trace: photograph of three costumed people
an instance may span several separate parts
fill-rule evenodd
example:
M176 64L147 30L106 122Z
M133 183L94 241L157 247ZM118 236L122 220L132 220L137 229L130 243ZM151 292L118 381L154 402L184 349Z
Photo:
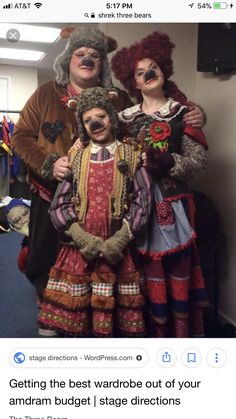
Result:
M38 324L41 337L204 337L204 309L209 304L204 280L199 262L194 221L195 207L193 196L187 184L192 179L197 178L206 170L208 146L202 128L205 122L205 114L200 107L190 102L186 96L170 78L174 72L173 59L174 43L166 33L154 31L126 47L118 48L115 40L96 28L79 26L63 28L61 35L68 43L55 62L56 79L37 88L24 107L11 139L12 150L23 160L28 169L28 180L31 186L31 199L27 256L23 272L36 289L39 305ZM110 68L122 87L118 88L113 86ZM113 51L110 64L107 55Z

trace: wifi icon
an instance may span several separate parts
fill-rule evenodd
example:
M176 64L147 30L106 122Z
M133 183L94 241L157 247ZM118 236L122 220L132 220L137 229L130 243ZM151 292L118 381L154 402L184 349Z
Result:
M34 4L35 7L40 8L42 5L43 4L38 2Z

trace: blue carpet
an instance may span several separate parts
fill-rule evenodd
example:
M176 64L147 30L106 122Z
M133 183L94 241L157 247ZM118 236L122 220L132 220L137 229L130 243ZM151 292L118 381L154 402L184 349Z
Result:
M16 260L21 248L21 243L23 236L14 232L4 234L0 234L0 337L10 338L23 337L37 337L37 317L36 296L34 288L27 279L24 274L19 271Z
M22 235L14 232L4 234L0 234L0 338L23 338L38 337L37 318L38 310L36 304L36 296L34 288L24 275L18 269L16 261L21 247ZM236 337L236 335L226 335L222 334L222 327L217 324L210 314L206 319L206 337Z

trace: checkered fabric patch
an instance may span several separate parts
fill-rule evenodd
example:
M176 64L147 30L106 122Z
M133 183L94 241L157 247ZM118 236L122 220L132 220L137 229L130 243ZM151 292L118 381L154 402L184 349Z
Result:
M113 286L112 284L102 283L93 283L92 286L92 292L93 294L106 296L108 297L113 295Z
M140 294L140 288L139 284L135 283L131 283L129 284L119 284L118 287L118 292L121 294L126 294L133 295Z
M90 291L90 285L88 284L68 284L62 281L57 281L53 279L50 279L48 283L47 288L51 290L58 291L68 294L69 294L74 297L76 296L80 296L88 294Z

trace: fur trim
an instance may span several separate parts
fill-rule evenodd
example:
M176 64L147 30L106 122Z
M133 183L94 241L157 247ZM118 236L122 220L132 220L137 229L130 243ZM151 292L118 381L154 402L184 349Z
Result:
M43 294L44 302L50 303L51 304L55 304L63 308L73 310L83 309L89 307L90 305L90 296L89 294L82 296L71 296L71 295L54 290L50 290L46 288Z
M78 275L72 275L59 269L53 267L52 269L51 267L49 274L49 278L52 278L56 280L64 280L72 284L79 284L90 283L90 276L88 275L82 275L84 276Z
M49 154L44 161L43 164L41 168L41 173L43 177L51 181L54 180L55 180L53 176L53 168L55 163L60 157L58 154L54 153L50 154Z
M144 297L141 295L123 295L119 294L117 297L117 302L119 306L121 306L129 308L136 308L143 307L145 303L144 301Z
M140 281L140 275L139 273L135 271L135 272L120 274L119 275L119 283L125 284L130 283L139 283Z
M104 272L93 272L91 275L91 281L95 283L105 283L114 284L116 280L116 277L114 273Z
M114 135L115 137L119 135L119 128L120 122L119 124L118 114L112 103L112 101L109 97L109 93L106 89L99 87L89 88L83 91L77 98L78 105L77 106L77 111L78 131L79 137L81 141L87 141L88 137L83 125L82 118L83 113L95 107L103 109L108 113L110 120L112 124Z
M117 45L115 40L106 37L104 33L97 29L89 27L83 26L85 27L80 26L73 31L72 31L69 37L66 47L62 53L56 58L54 65L54 69L56 73L56 80L59 85L66 86L69 82L69 69L71 57L74 51L81 47L88 47L96 49L101 55L102 63L102 69L100 77L101 83L102 86L111 89L112 85L110 74L109 66L107 58L107 53L115 49Z
M100 309L109 310L113 309L115 306L115 301L114 297L108 297L97 295L92 295L91 298L91 306L94 308Z

